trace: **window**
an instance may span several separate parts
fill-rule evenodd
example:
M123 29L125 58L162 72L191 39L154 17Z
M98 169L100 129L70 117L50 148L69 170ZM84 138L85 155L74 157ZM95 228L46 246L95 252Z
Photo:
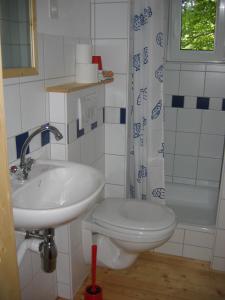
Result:
M225 0L171 0L169 39L167 55L168 60L173 61L191 61L196 62L221 61L225 61Z

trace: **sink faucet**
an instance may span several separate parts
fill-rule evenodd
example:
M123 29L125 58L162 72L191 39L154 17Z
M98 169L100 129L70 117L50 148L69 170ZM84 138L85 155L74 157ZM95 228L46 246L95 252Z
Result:
M26 153L29 145L32 139L38 134L47 131L49 131L54 134L55 138L58 142L60 140L64 137L63 136L59 130L55 127L48 124L45 124L40 127L31 134L25 141L23 145L21 150L20 161L19 167L13 165L10 169L11 174L16 174L18 179L23 181L27 179L30 170L34 161L31 157L26 159Z

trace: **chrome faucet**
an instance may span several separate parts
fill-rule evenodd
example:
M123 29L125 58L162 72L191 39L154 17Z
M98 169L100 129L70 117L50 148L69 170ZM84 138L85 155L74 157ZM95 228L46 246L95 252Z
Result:
M23 181L27 179L29 173L34 162L35 161L31 158L27 158L26 160L26 153L29 145L32 139L38 134L47 131L49 131L54 134L55 138L58 142L60 140L64 137L63 136L59 130L55 127L48 124L45 124L40 127L31 134L25 141L23 145L21 150L20 161L19 167L13 165L10 169L11 174L16 174L18 179Z

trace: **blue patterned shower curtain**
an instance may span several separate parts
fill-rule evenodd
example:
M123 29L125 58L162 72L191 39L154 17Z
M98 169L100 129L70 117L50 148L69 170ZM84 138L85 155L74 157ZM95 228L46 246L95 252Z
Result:
M164 146L163 123L163 59L164 53L163 40L164 0L133 0L132 11L131 47L133 68L132 73L133 82L132 87L132 91L130 94L131 100L130 149L130 183L130 197L145 200L160 201L164 203L165 194L164 175Z

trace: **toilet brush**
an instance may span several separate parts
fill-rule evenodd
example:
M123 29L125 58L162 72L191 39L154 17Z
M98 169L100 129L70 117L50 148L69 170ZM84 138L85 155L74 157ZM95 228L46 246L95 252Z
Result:
M84 293L84 300L103 300L102 295L102 290L100 286L96 285L96 272L97 254L97 245L93 244L95 245L92 245L92 263L91 267L92 279L92 283L90 286L86 287L86 289Z

